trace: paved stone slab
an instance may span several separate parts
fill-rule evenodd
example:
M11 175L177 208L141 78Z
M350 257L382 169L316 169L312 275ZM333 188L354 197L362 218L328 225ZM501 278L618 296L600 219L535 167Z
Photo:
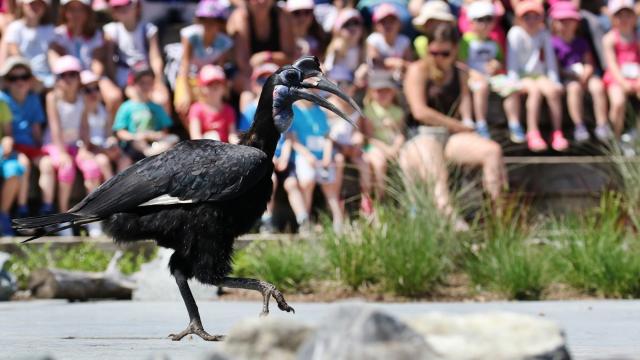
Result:
M187 325L187 315L182 302L147 302L115 301L76 303L68 303L63 301L0 302L0 359L42 359L45 354L57 359L149 359L153 358L162 359L164 355L171 359L205 359L207 353L220 348L220 344L204 342L197 338L174 342L166 338L169 333L182 330ZM566 330L569 347L575 359L640 359L640 301L568 301L564 302L525 302L377 304L381 308L394 314L407 317L433 311L456 313L468 313L501 310L542 316L557 321ZM258 316L262 306L257 302L200 301L199 305L205 328L211 333L228 333L238 320L247 317ZM310 324L315 324L328 314L332 305L323 303L291 303L296 309L296 315L279 313L274 306L271 316L290 316Z

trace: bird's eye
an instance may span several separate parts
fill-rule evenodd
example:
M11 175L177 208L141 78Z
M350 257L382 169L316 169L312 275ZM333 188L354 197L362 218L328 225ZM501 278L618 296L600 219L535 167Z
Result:
M290 83L296 83L300 81L300 75L298 71L293 70L289 70L285 72L285 79Z

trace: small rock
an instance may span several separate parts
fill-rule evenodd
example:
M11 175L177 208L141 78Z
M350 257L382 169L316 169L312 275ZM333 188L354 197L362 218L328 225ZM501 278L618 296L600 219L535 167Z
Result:
M438 313L433 313L407 319L408 324L419 333L423 335L427 343L445 359L454 359L458 360L471 359L534 359L565 360L571 358L568 351L563 333L556 323L548 320L520 314L506 313L487 313L464 315L454 315Z
M284 360L295 359L296 351L310 334L312 330L307 326L285 318L270 317L268 318L249 319L241 322L232 329L229 334L223 345L226 354L230 354L233 359L251 359Z
M303 360L322 360L326 359L341 360L355 359L382 360L392 359L397 360L440 359L426 342L423 337L408 326L390 315L363 304L340 305L320 326L314 335L307 339L298 352L297 359Z

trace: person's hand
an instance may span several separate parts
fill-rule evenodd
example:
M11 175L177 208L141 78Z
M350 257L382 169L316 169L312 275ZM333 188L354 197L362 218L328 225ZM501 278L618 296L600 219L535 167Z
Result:
M384 59L384 65L386 68L390 68L398 70L402 70L404 67L406 63L404 59L397 57L389 57Z
M181 100L176 102L175 107L176 112L182 117L187 117L191 104L191 98L189 95L185 95L180 99Z
M288 166L288 162L284 161L284 159L278 158L275 163L275 165L276 171L281 172L285 171L286 170Z
M496 75L500 70L501 66L500 62L494 59L490 61L486 64L485 65L485 69L490 76Z
M2 150L2 154L4 158L8 157L13 151L14 145L14 139L8 136L6 136L2 138L1 143Z
M59 161L59 163L60 167L64 167L69 166L73 163L73 160L70 154L65 150L65 151L60 152Z

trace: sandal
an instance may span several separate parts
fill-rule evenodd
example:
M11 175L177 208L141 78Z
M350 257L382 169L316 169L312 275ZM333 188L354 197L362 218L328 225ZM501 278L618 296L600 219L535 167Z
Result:
M548 149L548 147L546 143L542 138L539 131L529 131L527 134L527 140L528 148L533 152L539 152L544 151Z

